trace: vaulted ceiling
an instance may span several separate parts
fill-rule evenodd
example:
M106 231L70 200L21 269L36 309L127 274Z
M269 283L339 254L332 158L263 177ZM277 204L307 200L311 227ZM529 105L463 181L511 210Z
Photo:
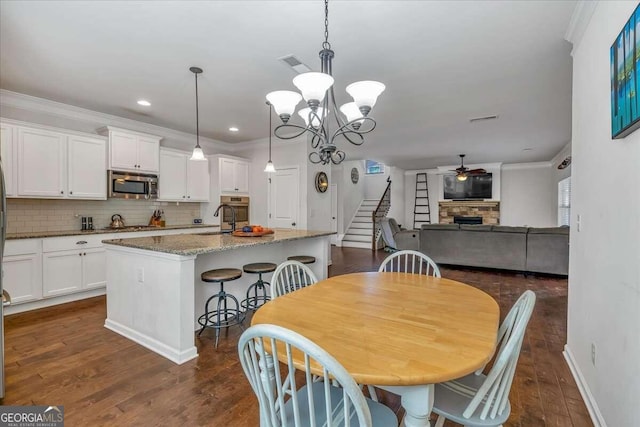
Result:
M408 169L457 163L457 153L466 153L468 163L549 161L571 139L571 45L563 39L574 7L574 1L330 1L330 41L335 52L334 73L338 103L349 101L344 89L352 81L367 79L380 80L388 86L372 113L379 125L360 148L342 144L350 159L369 158ZM320 0L295 1L80 1L4 1L0 3L0 87L6 89L193 133L195 128L194 83L189 67L195 65L205 69L199 82L201 134L232 143L255 140L268 136L268 114L264 95L275 89L291 89L294 72L277 59L292 53L310 67L319 70L318 54L323 38L324 5ZM498 120L469 123L470 118L498 114ZM148 99L153 105L145 108L136 104L137 99ZM227 129L235 125L241 130L234 134Z

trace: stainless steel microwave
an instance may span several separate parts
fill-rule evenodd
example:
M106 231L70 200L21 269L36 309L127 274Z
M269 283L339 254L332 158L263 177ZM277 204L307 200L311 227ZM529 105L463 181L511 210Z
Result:
M108 170L108 198L139 199L158 199L158 176L151 174L133 173L120 171Z

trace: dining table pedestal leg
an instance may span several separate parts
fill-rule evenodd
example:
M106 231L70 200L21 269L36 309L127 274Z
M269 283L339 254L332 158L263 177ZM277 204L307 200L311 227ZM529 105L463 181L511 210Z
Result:
M434 399L434 384L428 385L406 386L375 386L384 390L397 394L401 396L401 403L406 413L402 421L401 426L408 427L430 427L430 415L433 407Z

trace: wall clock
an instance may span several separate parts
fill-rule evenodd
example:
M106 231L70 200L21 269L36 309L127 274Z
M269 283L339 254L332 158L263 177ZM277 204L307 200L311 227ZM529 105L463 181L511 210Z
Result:
M316 190L320 193L323 193L327 191L328 187L328 179L326 173L321 171L316 174L315 181L315 186Z
M357 184L359 179L359 174L358 169L354 167L351 171L351 179L353 184Z

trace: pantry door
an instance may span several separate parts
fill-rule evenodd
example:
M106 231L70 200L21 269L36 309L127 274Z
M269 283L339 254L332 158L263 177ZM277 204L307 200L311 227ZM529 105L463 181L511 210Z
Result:
M268 223L270 228L283 228L294 229L298 228L299 202L299 171L298 167L278 168L279 169L269 177L270 181L269 190L269 215Z

